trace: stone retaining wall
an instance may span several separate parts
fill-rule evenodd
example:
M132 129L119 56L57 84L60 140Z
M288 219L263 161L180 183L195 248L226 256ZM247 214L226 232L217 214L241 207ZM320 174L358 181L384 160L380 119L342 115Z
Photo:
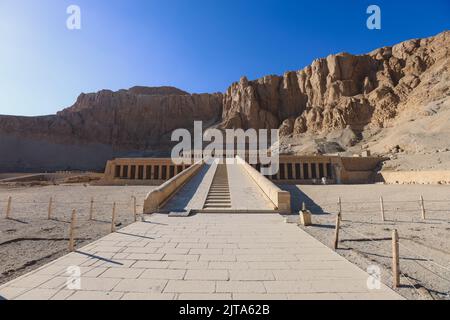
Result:
M281 213L291 214L291 196L289 192L282 190L249 164L240 157L236 157L238 164L243 166L248 174L252 177L255 182L269 199L273 202L276 207Z
M381 171L377 178L378 182L384 182L390 184L450 184L450 171L386 171Z
M163 205L168 200L186 183L194 176L203 165L203 161L199 161L187 169L183 171L174 177L167 181L159 187L149 193L146 198L144 202L144 207L143 211L145 214L149 214L157 212Z

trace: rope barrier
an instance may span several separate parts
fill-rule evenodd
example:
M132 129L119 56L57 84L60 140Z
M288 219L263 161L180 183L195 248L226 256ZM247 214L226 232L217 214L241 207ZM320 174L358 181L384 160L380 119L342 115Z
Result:
M54 204L74 205L88 205L90 204L90 200L86 202L75 202L77 201L70 202L66 202L54 200L53 201ZM48 205L48 200L46 201L20 201L19 204L37 204ZM97 201L94 203L98 204L107 205L112 205L113 201L109 202L101 202ZM129 202L116 202L116 204L121 205L128 205L131 203Z
M400 276L407 281L410 285L415 291L415 292L421 296L426 299L427 297L420 291L416 288L416 287L402 271L400 271ZM372 238L359 232L355 231L356 234L357 232L360 236L362 235L364 239L372 241L368 244L371 245L378 250L380 248L372 243L372 242L375 243L377 242ZM390 269L386 266L384 266L393 278L394 276L394 275ZM342 228L342 231L347 234L350 235L350 233L344 228Z
M421 201L419 200L388 200L384 199L386 203L418 203ZM342 205L347 204L362 204L373 203L377 204L380 202L376 201L363 201L365 202L359 201L342 201ZM430 200L428 199L424 201L427 203L450 203L450 200Z
M450 272L450 268L446 267L423 256L422 256L416 252L414 250L409 248L403 244L400 244L401 247L414 254L420 258L420 259L425 260L437 266ZM443 278L446 280L450 282L450 279ZM421 265L420 263L416 262L417 263L420 265Z
M415 285L410 281L409 277L402 272L400 270L400 276L407 281L414 290L421 296L426 299L429 298L415 287L417 286Z

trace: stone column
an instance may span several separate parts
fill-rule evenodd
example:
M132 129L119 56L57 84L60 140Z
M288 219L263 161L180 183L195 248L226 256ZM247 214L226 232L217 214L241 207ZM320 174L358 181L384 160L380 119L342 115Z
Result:
M143 172L143 180L147 180L147 165L144 165Z
M297 180L297 175L296 164L295 161L292 165L292 170L293 180Z
M300 163L300 179L303 180L304 180L304 172L303 163Z
M120 177L121 179L124 178L124 168L125 166L124 165L120 165Z
M137 163L135 166L135 175L134 179L137 180L139 179L139 166Z
M335 164L334 167L333 167L336 178L336 182L337 184L341 184L342 182L342 166L339 164Z

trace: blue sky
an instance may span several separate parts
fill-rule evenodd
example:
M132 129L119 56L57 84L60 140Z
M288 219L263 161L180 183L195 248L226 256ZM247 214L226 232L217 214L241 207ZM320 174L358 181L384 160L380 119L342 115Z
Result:
M358 54L408 39L431 36L450 28L450 1L375 1L353 0L334 1L324 0L309 1L291 0L55 0L0 0L0 114L31 115L51 114L73 104L80 92L93 92L102 89L116 90L137 85L157 86L169 84L194 93L225 91L229 85L244 75L253 79L269 74L281 74L289 70L298 70L310 64L314 59L343 51ZM66 29L67 7L73 3L81 8L82 29L73 31ZM366 8L372 4L380 5L382 12L382 30L368 30Z

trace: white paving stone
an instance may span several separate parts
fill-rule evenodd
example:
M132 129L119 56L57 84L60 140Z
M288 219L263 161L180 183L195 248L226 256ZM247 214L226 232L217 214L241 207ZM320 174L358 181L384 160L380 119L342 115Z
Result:
M93 243L0 287L0 296L6 299L47 300L123 299L128 300L202 300L207 299L234 300L269 300L278 299L307 300L314 299L350 300L401 299L399 295L384 285L381 290L371 291L366 286L368 274L311 237L296 226L286 224L281 216L274 214L201 214L185 218L175 218L160 214L149 216L146 223L138 222ZM71 266L79 266L81 273L81 289L76 291L66 289L67 269Z
M202 281L180 280L182 281L176 280L171 280L167 285L164 292L169 293L213 293L215 292L215 281Z
M196 270L188 270L186 274L184 279L187 280L228 280L229 278L228 270L204 270L198 269Z

